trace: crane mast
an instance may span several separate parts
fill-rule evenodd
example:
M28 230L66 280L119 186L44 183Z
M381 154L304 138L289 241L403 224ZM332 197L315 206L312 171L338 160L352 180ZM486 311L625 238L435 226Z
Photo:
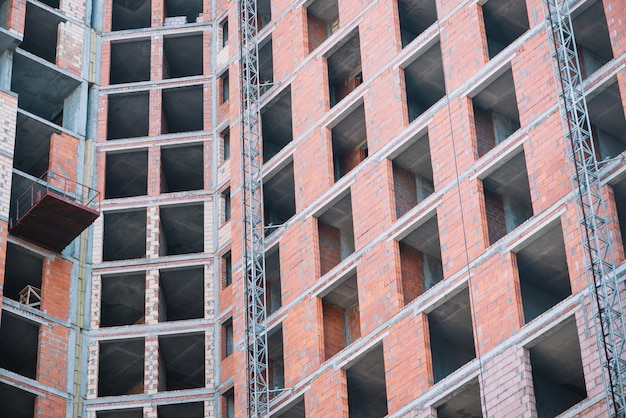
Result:
M591 295L591 303L595 318L596 337L602 365L602 374L608 411L611 417L626 417L626 395L624 386L626 379L625 327L612 246L606 216L606 210L587 107L568 0L545 0L549 25L548 31L552 46L554 75L557 86L563 127L573 172L572 181L578 198L577 213L584 251L585 267Z
M257 35L257 0L239 0L239 51L240 55L239 70L240 75L241 133L242 157L241 161L243 218L242 226L244 263L243 272L245 284L246 322L245 337L246 343L247 403L248 417L259 418L269 416L268 357L267 346L265 276L262 169L263 159L260 125L260 96L259 57Z

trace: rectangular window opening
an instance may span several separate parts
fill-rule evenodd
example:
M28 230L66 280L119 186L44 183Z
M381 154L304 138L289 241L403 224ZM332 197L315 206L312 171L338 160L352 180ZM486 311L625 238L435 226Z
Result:
M41 309L41 293L43 269L43 259L39 256L19 246L12 243L7 243L6 250L6 260L4 278L3 297L8 298L21 303L32 308Z
M105 176L105 199L111 199L147 195L148 177L148 150L140 150L129 152L116 152L106 153Z
M160 270L159 281L159 321L163 322L204 318L204 268L201 266L188 268L172 269Z
M581 72L584 80L608 62L613 58L613 54L606 17L604 11L604 6L601 0L587 1L583 6L578 8L572 15L572 22Z
M404 72L408 117L410 123L445 96L446 92L440 43L438 42L427 50L423 52L413 61L404 68Z
M268 332L267 342L268 346L268 385L270 389L270 398L278 396L283 392L280 390L285 388L285 375L284 377L285 366L283 344L283 334L282 325L276 330L272 330Z
M233 325L232 318L227 319L221 326L222 351L222 359L229 357L234 351L234 340Z
M150 81L151 49L151 43L149 38L144 40L117 42L111 42L110 47L110 72L109 83L114 84L129 83L146 81Z
M266 271L266 285L267 313L270 315L277 311L282 306L281 283L280 256L279 248L273 251L271 249L266 255L265 263Z
M533 210L524 153L523 150L500 167L483 179L484 201L490 246L533 216Z
M164 89L162 93L162 121L161 134L176 133L180 133L203 130L204 126L204 110L203 89L202 85L190 86Z
M151 0L113 0L112 15L112 31L132 29L147 28L151 26Z
M26 11L23 40L18 47L54 64L56 63L58 35L58 25L66 20L35 3L29 3L26 3Z
M203 37L201 33L187 36L165 36L163 39L163 78L166 79L195 76L203 75Z
M202 144L190 145L174 147L161 148L161 193L166 193L186 191L203 190L204 175L203 148Z
M103 341L99 343L98 387L98 397L136 394L140 394L144 393L144 372L145 342L144 338L128 340Z
M326 274L336 266L343 260L353 253L355 249L354 240L354 231L353 226L351 196L348 194L318 217L318 231L321 275Z
M334 180L337 181L361 163L368 155L368 139L366 125L366 117L363 103L343 118L340 122L331 129L331 136L333 155Z
M145 301L146 279L145 271L139 273L121 274L102 276L101 281L102 288L100 305L101 309L100 320L100 327L123 326L141 324L145 324Z
M381 344L359 357L357 361L346 370L349 416L350 418L371 417L383 417L388 414L384 352L382 344Z
M311 53L329 37L339 29L339 13L337 0L316 0L307 7L307 19L308 39L309 53Z
M404 303L407 304L441 281L443 278L443 268L440 244L437 216L434 216L422 224L399 242L399 248L401 267L401 275Z
M400 25L401 39L402 47L405 47L429 27L437 21L437 14L435 0L398 0L398 10Z
M587 105L593 138L596 157L598 161L616 157L623 153L626 149L626 123L620 90L616 81L607 87L594 92L595 94L587 96Z
M39 338L40 325L3 310L2 315L2 321L0 325L0 367L31 379L36 379L37 371Z
M231 252L230 250L224 254L221 258L221 268L223 288L229 287L232 283L232 259Z
M567 410L587 397L579 338L575 321L573 317L548 336L535 345L528 349L530 358L537 413L539 417L556 416Z
M193 204L191 205L177 205L160 207L160 233L159 240L160 256L200 253L204 251L204 204Z
M476 357L472 324L470 302L468 289L464 289L428 314L428 319L434 381L436 383L443 379Z
M229 82L229 71L227 70L219 76L220 97L220 104L227 103L229 100L230 93Z
M358 30L342 42L341 46L327 57L330 103L330 107L334 106L359 86L363 81L361 65L360 39Z
M505 140L521 127L512 71L509 69L493 81L472 99L474 114L474 119L478 158L482 156Z
M474 380L455 391L450 397L446 397L446 401L437 408L437 418L459 418L459 410L468 417L483 417L481 402L480 389L478 380Z
M158 336L159 350L159 373L164 375L159 377L159 391L165 391L201 388L205 386L205 338L204 333L198 334L167 336Z
M109 261L131 259L144 258L146 254L146 231L147 213L145 207L144 209L115 212L104 212L103 245L103 261Z
M529 29L528 15L525 2L521 1L494 0L490 0L483 4L482 9L488 49L490 59L494 57Z
M108 95L108 102L107 129L107 140L148 136L149 130L149 92L140 92L138 93L131 93Z
M293 161L268 179L264 181L263 187L265 226L265 233L268 235L280 228L286 222L296 213L295 198L295 187Z
M434 192L433 171L430 151L428 134L426 133L408 141L410 145L392 159L394 195L396 210L396 217L400 218L419 203L428 197Z
M560 223L545 231L542 231L539 237L526 244L524 248L515 254L520 286L525 323L529 322L548 310L571 294L571 288L564 241L562 229Z
M324 340L325 360L329 359L338 353L353 342L360 338L361 335L360 326L357 275L354 273L347 277L339 280L339 283L327 294L322 299L322 304L324 335Z
M292 113L291 87L289 86L280 92L272 102L264 106L261 112L262 125L263 155L264 162L268 161L277 154L293 140Z

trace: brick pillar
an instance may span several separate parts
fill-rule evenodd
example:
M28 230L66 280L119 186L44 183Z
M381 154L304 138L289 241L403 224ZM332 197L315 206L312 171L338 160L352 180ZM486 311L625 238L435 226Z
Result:
M290 365L285 370L285 387L291 387L318 368L323 360L324 349L322 321L322 304L320 298L307 298L292 308L283 322L283 338L285 342L284 347L284 357L285 365Z
M349 418L346 372L343 370L338 370L330 369L318 376L311 382L310 401L307 406L307 415L316 418L328 417L345 418Z
M38 348L38 357L36 377L38 382L63 392L67 389L68 359L67 355L69 346L69 329L57 324L50 323L46 325L40 325Z
M101 308L102 286L102 276L98 274L92 274L91 293L91 328L96 329L100 328L101 314Z
M44 263L42 276L41 303L41 311L45 313L64 320L67 320L69 316L70 296L70 284L72 273L72 263L60 257L54 258L47 258Z
M473 309L474 337L476 348L480 354L486 353L502 341L517 332L523 324L523 311L517 270L514 266L513 254L509 252L502 255L496 254L477 267L474 277L478 280L471 280L471 294Z
M160 374L159 363L159 357L158 336L151 335L145 338L145 353L144 376L144 393L151 394L156 394L160 388L165 389L165 376Z
M163 132L168 130L164 128L162 124L166 123L162 115L162 94L161 90L150 90L149 99L149 136L157 136Z
M103 9L102 16L103 14L102 32L110 32L112 25L112 20L113 0L104 0Z
M483 410L489 411L490 416L514 416L519 417L536 415L531 366L528 351L521 347L511 346L483 364L482 376L479 380L482 386L481 390L484 400Z
M11 32L23 35L24 31L26 10L26 0L12 0L12 5L9 13L8 20L8 27Z
M433 381L433 375L430 348L430 339L427 316L420 313L417 317L406 316L399 322L390 328L390 333L385 339L384 348L386 376L386 384L388 412L392 414L404 405L428 390Z
M169 70L162 68L164 67L163 46L163 35L153 35L151 38L151 56L150 79L153 81L158 81L168 77L166 74L164 76L164 72Z
M98 394L98 380L99 358L99 342L92 339L89 343L88 352L89 352L88 359L89 357L89 362L87 366L87 391L86 395L87 399L93 399L97 398Z
M57 66L75 75L80 77L82 71L84 54L83 53L83 44L86 32L84 28L70 21L65 22L61 22L58 27L58 43L56 61ZM89 42L89 37L86 41Z
M159 27L163 25L165 14L164 0L151 0L152 5L151 16L151 27Z
M161 245L160 217L159 216L159 207L147 207L147 216L146 233L147 237L146 250L146 257L150 259L159 257L159 253Z
M394 241L384 241L369 250L364 257L362 262L357 268L359 294L368 296L359 298L360 334L364 336L389 319L400 310L403 305L400 300L401 296L398 286L397 270L395 264L396 245ZM369 221L374 221L370 217Z
M146 284L145 307L145 325L153 325L158 324L159 320L160 301L159 296L159 271L155 269L151 269L146 272Z
M78 163L77 159L78 155L79 140L65 133L61 134L53 134L50 139L50 147L48 173L48 183L52 186L60 187L64 192L72 193L76 192L77 170ZM51 176L52 172L58 176Z
M48 393L42 396L37 396L35 402L35 418L61 417L65 416L66 410L66 400L60 397Z
M153 146L148 149L148 196L158 196L160 193L162 178L164 174L161 165L161 151L160 147Z

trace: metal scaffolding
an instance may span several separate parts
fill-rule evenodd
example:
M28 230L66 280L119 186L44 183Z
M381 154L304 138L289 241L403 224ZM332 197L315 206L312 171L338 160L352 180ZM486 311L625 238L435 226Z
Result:
M239 5L240 21L239 36L241 99L241 119L243 219L243 243L246 309L246 344L247 354L246 365L248 394L247 399L248 417L259 418L269 416L269 389L267 380L268 362L266 320L267 313L266 309L264 245L263 199L262 192L262 146L260 130L260 87L257 33L257 0L240 0Z
M569 7L569 0L545 0L550 27L549 34L553 47L554 74L558 89L563 128L573 168L573 183L578 196L577 212L583 244L586 251L585 262L594 313L596 336L603 367L602 373L608 410L612 417L626 417L626 395L624 386L626 379L625 327L613 254L609 231L605 216L606 212L594 146Z

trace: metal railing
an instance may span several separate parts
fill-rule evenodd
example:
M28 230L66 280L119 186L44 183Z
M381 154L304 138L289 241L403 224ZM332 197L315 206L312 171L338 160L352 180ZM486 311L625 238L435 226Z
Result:
M47 194L53 194L57 196L86 207L90 209L97 210L99 202L99 192L85 185L54 172L47 171L37 179L13 202L12 206L11 215L9 219L9 227L12 227L18 221Z

